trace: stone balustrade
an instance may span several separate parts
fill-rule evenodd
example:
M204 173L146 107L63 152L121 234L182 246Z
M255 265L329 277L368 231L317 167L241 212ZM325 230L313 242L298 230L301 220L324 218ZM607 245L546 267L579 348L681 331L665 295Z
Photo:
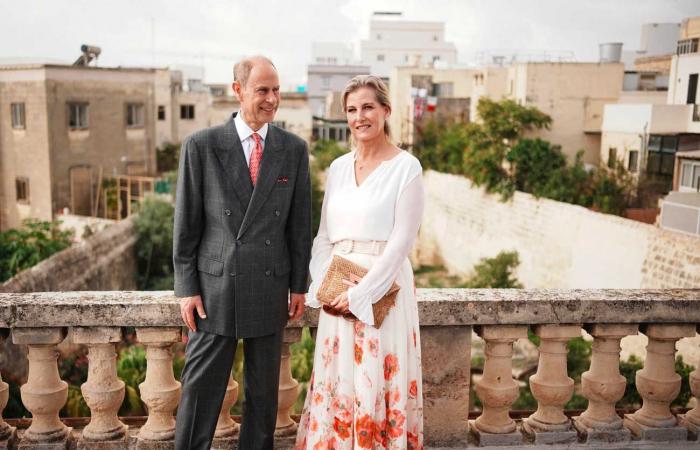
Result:
M536 447L547 443L549 448L700 448L700 369L690 373L690 384L697 406L678 416L669 407L680 391L681 380L674 367L677 341L695 336L700 319L700 290L501 290L423 289L418 291L421 328L425 431L427 446L463 448L468 445ZM180 386L173 373L172 345L182 340L178 302L171 292L67 292L57 293L0 294L0 329L10 330L12 342L28 346L29 379L21 388L21 400L33 416L29 428L18 430L0 418L0 448L68 449L172 448ZM117 377L115 345L122 340L123 327L136 327L136 340L146 348L147 372L139 391L149 417L139 429L131 429L116 415L125 395L125 383ZM57 345L65 340L88 346L88 380L80 388L91 413L89 423L80 430L70 428L59 417L59 411L67 400L68 385L59 377ZM307 309L303 318L288 325L283 342L276 448L286 448L297 429L290 411L300 392L299 383L291 375L289 347L300 339L302 326L315 327L319 311ZM528 329L540 339L538 368L528 381L538 409L523 420L512 417L512 406L521 388L512 375L513 343L527 337ZM625 392L626 382L619 369L621 338L639 333L648 337L647 354L643 369L636 374L636 387L643 402L639 410L620 416L614 407ZM578 388L567 372L567 341L579 336L584 329L594 338L590 368L583 374ZM238 427L228 412L238 396L238 385L230 378L216 430L214 448L234 448ZM482 404L480 416L469 421L472 343L472 329L485 341L485 368L473 391ZM575 390L589 401L586 410L571 419L563 409ZM8 385L0 380L0 410L8 403ZM687 361L698 368L700 361Z

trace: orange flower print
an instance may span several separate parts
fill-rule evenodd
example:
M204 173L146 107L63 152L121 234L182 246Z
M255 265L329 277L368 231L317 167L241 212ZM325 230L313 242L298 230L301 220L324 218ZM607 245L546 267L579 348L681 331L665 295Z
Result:
M407 450L422 450L422 446L420 446L418 435L414 434L410 432L407 432Z
M355 333L360 337L364 337L365 326L366 326L364 322L357 320L354 325Z
M357 442L360 448L372 448L374 437L374 423L371 417L367 413L365 415L357 419L355 425L355 431L357 439Z
M399 371L399 364L398 359L394 354L389 354L385 357L384 364L384 377L386 381L391 380L395 374Z
M313 450L335 450L336 448L336 439L333 437L329 438L331 439L326 440L322 440L315 444L313 448L315 449Z
M388 412L386 421L387 423L387 434L393 438L397 438L403 435L403 425L405 422L405 417L400 410L395 409Z
M336 336L334 339L333 344L333 354L336 354L337 356L339 349L339 337Z
M417 384L416 380L412 380L410 383L409 388L409 394L410 398L416 398L418 391Z
M386 420L380 421L382 422L375 423L374 437L376 441L382 448L386 448L388 440L388 436L386 428L387 428L387 424Z
M335 431L337 436L342 440L344 440L350 437L351 428L352 422L348 422L341 420L338 416L334 416L334 423L333 427Z
M318 429L318 422L315 417L312 417L309 424L309 428L312 432L316 432Z
M317 392L316 391L313 395L312 401L314 405L318 405L322 403L324 399L323 395L321 393Z
M358 365L362 363L363 351L362 347L356 344L354 346L354 357L355 361Z
M369 351L371 355L371 356L376 358L378 356L379 344L378 339L376 338L372 338L368 340L369 346Z

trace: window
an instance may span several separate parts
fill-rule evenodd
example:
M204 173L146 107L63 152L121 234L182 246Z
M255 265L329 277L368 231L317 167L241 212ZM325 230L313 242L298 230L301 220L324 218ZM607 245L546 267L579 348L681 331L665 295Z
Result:
M382 38L382 37L381 33L377 33L376 38L377 40L381 40Z
M385 56L382 54L378 54L377 57L377 61L380 61L381 62L385 60Z
M608 168L612 168L611 169L615 168L617 157L617 149L612 147L610 148L609 148L607 164Z
M440 56L438 55L434 55L432 58L432 62L434 63L440 60Z
M433 35L433 41L438 41L439 39L438 35Z
M628 166L628 170L631 172L637 172L638 170L638 165L639 151L637 150L630 150L629 153Z
M144 104L126 104L126 124L128 128L140 128L144 127Z
M700 190L700 162L683 161L681 165L681 169L680 186L686 188L692 189L697 191Z
M195 117L195 105L187 104L182 104L184 105L180 105L180 118L184 120L193 120Z
M17 202L24 203L29 203L29 182L28 178L24 177L17 177L16 180L16 196Z
M677 44L677 54L682 55L680 54L697 53L698 49L699 38L691 38L689 39L679 40Z
M11 103L11 113L12 129L24 129L26 125L25 122L25 103Z
M159 104L157 114L157 118L159 121L163 121L166 120L166 111L165 106Z
M88 103L68 103L69 113L69 128L74 129L88 129Z
M286 129L286 122L284 121L272 121L270 124L274 126L278 127L282 129Z
M648 150L647 173L651 174L669 176L673 176L675 155L678 145L678 136L670 136L652 135L649 139Z

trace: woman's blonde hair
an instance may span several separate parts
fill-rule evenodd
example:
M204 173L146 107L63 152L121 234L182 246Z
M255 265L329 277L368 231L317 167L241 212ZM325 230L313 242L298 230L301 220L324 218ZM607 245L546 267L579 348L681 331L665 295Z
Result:
M363 87L367 87L374 90L377 102L391 111L391 104L389 98L389 91L387 86L379 77L372 75L359 75L352 78L346 85L343 92L342 103L343 111L346 111L348 95L358 90ZM391 138L391 132L388 120L384 124L384 133L387 138Z

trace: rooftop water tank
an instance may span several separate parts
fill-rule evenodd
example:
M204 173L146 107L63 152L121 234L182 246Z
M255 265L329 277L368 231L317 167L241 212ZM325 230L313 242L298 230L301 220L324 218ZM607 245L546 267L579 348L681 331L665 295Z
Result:
M605 43L599 44L599 62L604 63L618 63L621 61L621 57L623 44L624 43L615 42L611 43Z

